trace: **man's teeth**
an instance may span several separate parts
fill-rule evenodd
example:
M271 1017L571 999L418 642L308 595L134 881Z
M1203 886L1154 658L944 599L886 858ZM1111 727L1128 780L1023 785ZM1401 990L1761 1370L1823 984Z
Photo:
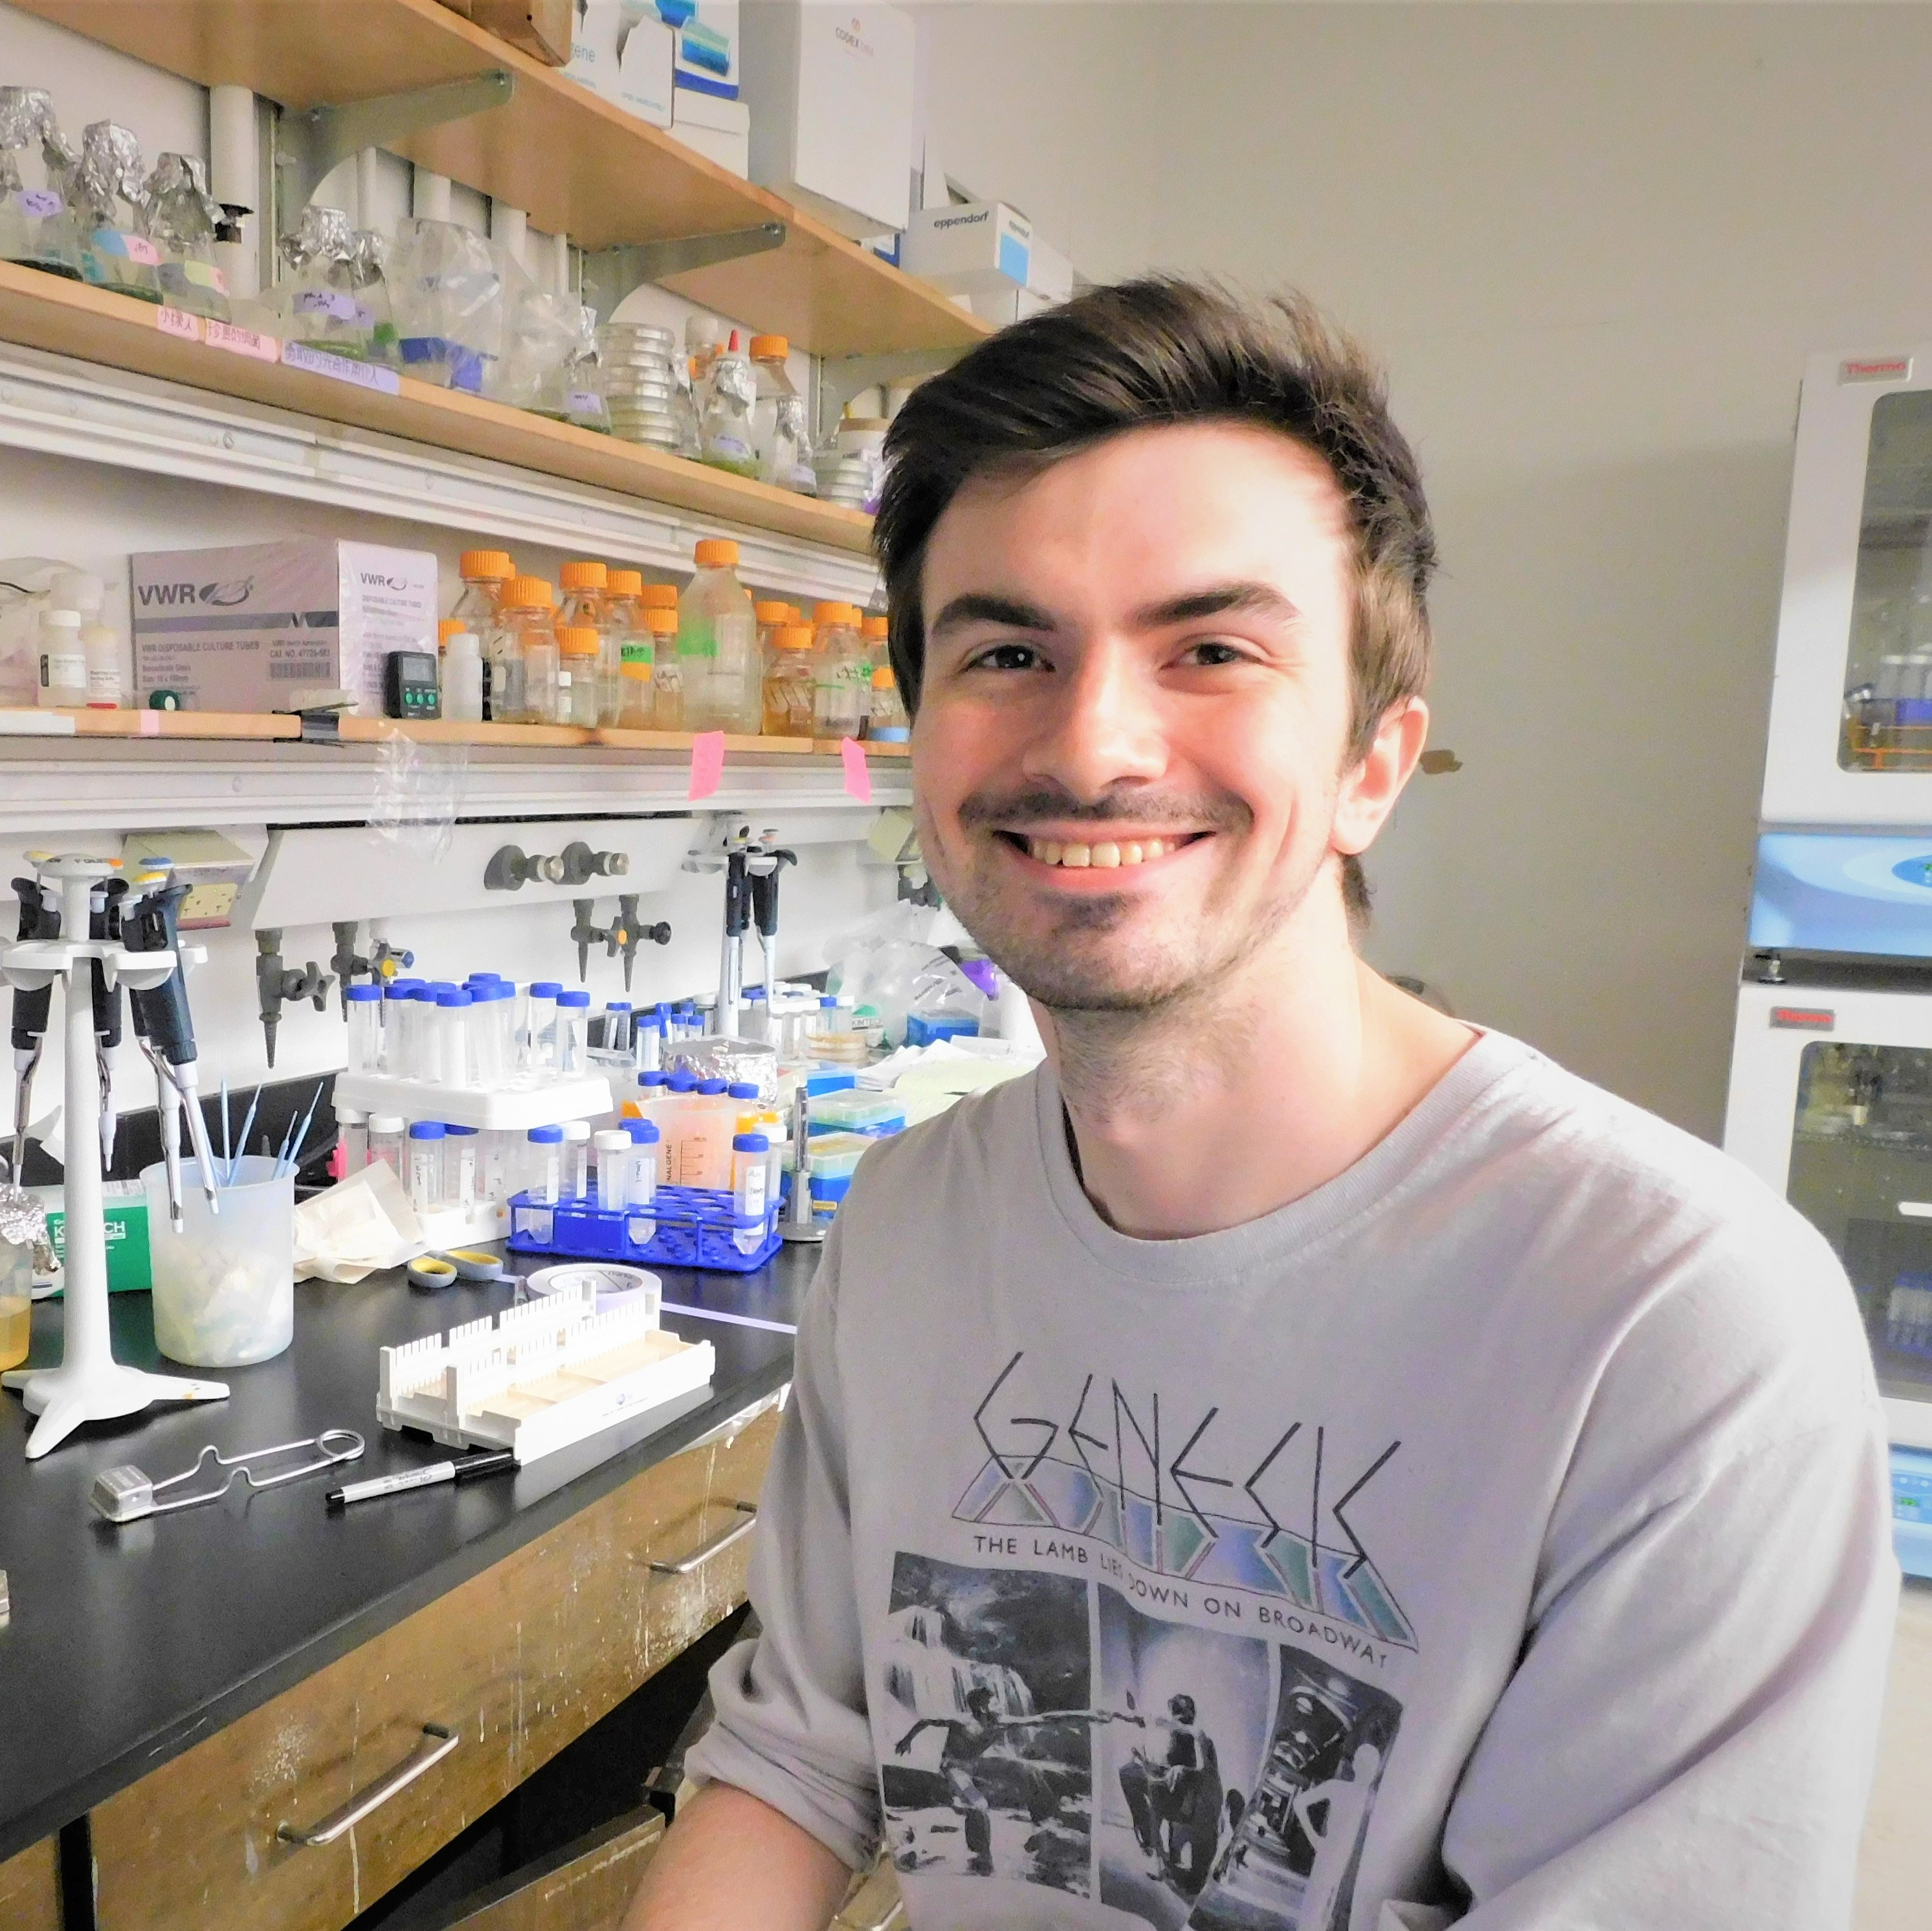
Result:
M1042 863L1070 868L1113 868L1136 865L1160 859L1179 846L1180 840L1155 839L1124 842L1103 841L1088 844L1029 838L1027 841L1029 855Z

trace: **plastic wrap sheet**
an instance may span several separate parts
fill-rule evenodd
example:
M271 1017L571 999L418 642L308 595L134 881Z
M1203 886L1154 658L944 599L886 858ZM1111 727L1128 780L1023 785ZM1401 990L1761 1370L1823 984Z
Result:
M378 742L368 823L376 835L414 856L431 862L440 862L448 852L455 821L466 785L469 749L463 745L419 744L398 728L385 733Z

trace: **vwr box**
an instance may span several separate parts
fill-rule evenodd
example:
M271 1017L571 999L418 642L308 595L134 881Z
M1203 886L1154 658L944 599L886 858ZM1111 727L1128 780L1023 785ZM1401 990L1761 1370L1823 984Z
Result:
M437 650L438 565L434 553L327 539L295 539L221 549L137 553L130 559L135 681L142 702L158 689L175 691L188 709L262 712L284 708L298 690L340 688L354 693L358 714L382 714L384 659L391 650Z

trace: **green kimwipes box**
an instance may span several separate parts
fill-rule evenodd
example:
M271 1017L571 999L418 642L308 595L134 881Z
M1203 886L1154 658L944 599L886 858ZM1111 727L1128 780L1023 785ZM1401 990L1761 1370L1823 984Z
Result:
M152 1287L146 1193L139 1180L103 1183L104 1218L110 1291L148 1291ZM64 1262L64 1210L62 1191L58 1186L41 1186L30 1189L45 1207L50 1237L57 1257Z

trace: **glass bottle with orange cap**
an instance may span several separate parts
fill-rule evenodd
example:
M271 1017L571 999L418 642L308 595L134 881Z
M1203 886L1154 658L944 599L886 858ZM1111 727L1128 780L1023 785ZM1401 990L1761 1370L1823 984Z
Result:
M502 620L502 649L499 663L505 688L506 704L495 714L499 722L548 721L554 712L557 688L558 655L554 628L554 590L548 580L517 577L506 584L499 604Z
M705 539L695 545L696 572L680 597L677 652L683 683L684 728L697 733L718 730L756 735L761 727L763 679L752 600L736 575L739 546L730 539Z
M782 334L760 334L752 337L748 349L754 373L757 397L752 415L752 439L758 456L760 479L777 486L810 493L817 493L803 400L790 379L788 365L789 342Z
M650 689L650 637L640 599L644 585L640 571L613 568L609 572L607 607L611 628L607 640L613 654L606 661L607 687L604 693L604 723L620 723L626 694L623 684L623 665L634 660L645 666L642 687L647 700Z
M593 729L599 722L602 705L601 638L598 630L588 625L558 625L556 634L559 661L556 698L549 722Z
M652 728L677 732L684 730L682 675L676 647L680 592L675 585L654 583L644 584L638 601L650 639L651 673Z
M484 662L483 715L488 719L498 716L492 688L492 669L501 656L502 626L500 608L502 591L517 574L512 558L504 551L474 550L463 552L458 564L463 587L452 613L452 619L478 638Z
M598 640L593 675L599 709L606 696L614 696L622 646L609 602L609 571L602 562L577 560L564 562L560 571L560 585L564 594L556 619L560 640L565 628L588 628L595 632ZM567 665L572 676L572 692L577 695L578 668ZM582 708L573 701L572 710Z
M766 735L809 739L814 735L814 632L808 625L792 622L778 629L764 676L764 729Z
M814 734L823 739L857 736L867 710L869 674L860 630L860 614L856 607L842 602L820 602L816 606L814 655Z
M726 349L711 368L699 426L703 462L754 479L760 472L753 439L752 417L757 398L757 378L742 347L740 331L732 329Z

